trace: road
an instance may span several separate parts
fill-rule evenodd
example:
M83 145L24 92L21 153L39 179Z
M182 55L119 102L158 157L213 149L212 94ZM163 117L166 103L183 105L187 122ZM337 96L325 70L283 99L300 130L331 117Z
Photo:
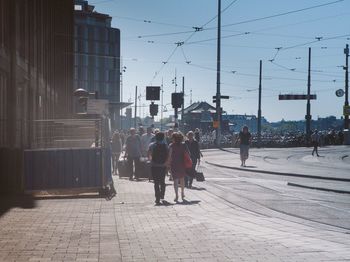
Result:
M234 148L222 150L203 150L205 164L201 165L207 177L207 190L227 201L253 212L270 216L280 217L285 220L296 221L316 227L329 227L333 230L338 230L350 233L350 163L349 158L350 146L337 146L320 148L320 157L312 157L310 148L260 149L252 149L245 168L240 168L239 149Z

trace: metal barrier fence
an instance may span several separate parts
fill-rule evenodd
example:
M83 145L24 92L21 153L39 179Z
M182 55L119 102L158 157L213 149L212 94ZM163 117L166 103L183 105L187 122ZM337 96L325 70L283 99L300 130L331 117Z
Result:
M32 123L33 140L31 142L31 148L24 151L24 191L37 191L67 189L90 189L100 190L112 183L111 168L110 137L110 127L108 118L101 118L99 119L67 119L37 120Z
M48 148L86 148L103 146L104 139L102 129L105 128L102 123L103 119L56 119L52 120L33 120L31 129L33 133L30 149Z

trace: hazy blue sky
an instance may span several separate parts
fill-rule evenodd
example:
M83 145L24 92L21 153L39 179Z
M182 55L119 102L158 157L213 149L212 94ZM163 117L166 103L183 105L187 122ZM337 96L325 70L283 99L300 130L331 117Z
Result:
M306 101L278 101L278 93L305 93L307 86L308 47L312 47L312 92L317 94L317 101L312 101L311 108L313 119L330 115L341 116L344 98L335 97L335 89L344 88L344 70L340 67L346 62L343 50L346 44L350 42L350 0L339 1L315 0L236 0L222 0L222 9L234 2L222 15L222 95L232 96L230 100L223 100L224 110L229 113L242 114L257 114L257 95L259 67L259 60L263 59L263 86L262 113L270 121L285 119L304 119L306 108ZM170 103L170 93L175 90L172 81L177 69L178 89L181 89L181 77L185 76L185 104L189 106L191 89L193 101L206 101L211 103L211 97L216 93L216 18L204 26L204 31L193 33L193 27L201 27L217 15L217 0L96 0L89 3L96 5L96 11L107 13L113 17L113 26L121 29L121 47L123 62L127 69L124 75L124 101L133 99L136 84L144 96L146 85L160 85L163 78L165 104ZM240 23L241 22L332 2L336 3L295 13L252 22ZM148 114L148 106L141 110L141 116ZM175 43L185 41L184 45L176 49ZM311 43L316 37L324 37L321 41ZM142 96L140 104L148 104ZM278 47L283 48L276 54ZM268 60L274 59L273 64ZM169 62L163 66L164 61Z

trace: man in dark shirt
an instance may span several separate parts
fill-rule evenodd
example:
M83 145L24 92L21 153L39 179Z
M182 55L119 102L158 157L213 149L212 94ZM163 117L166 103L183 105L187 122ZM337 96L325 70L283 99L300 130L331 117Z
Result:
M161 200L164 204L165 187L166 163L168 156L168 146L165 141L165 137L163 132L158 132L155 136L156 141L150 144L148 152L149 159L151 160L151 170L154 183L155 196L156 200L155 201L156 205L159 205Z
M188 188L192 188L192 185L193 179L195 175L197 163L201 162L200 161L201 155L199 144L198 141L194 139L194 133L191 131L187 133L187 138L189 139L185 141L185 143L190 153L191 158L192 162L192 169L187 171L190 173L185 177L185 186Z
M248 159L249 155L249 148L251 141L251 135L249 131L247 126L244 126L239 134L238 139L240 143L240 153L241 163L241 167L245 167L245 161Z

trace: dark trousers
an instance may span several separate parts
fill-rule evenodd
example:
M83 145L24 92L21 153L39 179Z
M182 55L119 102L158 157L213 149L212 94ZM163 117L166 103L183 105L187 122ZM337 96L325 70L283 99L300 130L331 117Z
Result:
M135 178L139 178L140 166L140 158L138 157L129 157L129 155L127 159L128 165L128 166L130 178L133 178L133 173L135 177ZM135 169L135 172L132 171Z
M186 176L185 179L185 186L188 187L192 187L193 180L195 175L197 162L197 159L191 159L192 161L192 170L190 170L190 172L191 174Z
M161 200L159 199L164 199L165 191L165 186L166 188L165 182L166 168L164 167L158 167L152 166L151 169L152 174L154 182L155 197L157 202Z
M112 153L112 161L113 173L116 174L117 174L118 167L118 163L121 153L119 152L115 153Z
M315 151L318 157L318 142L314 141L312 142L313 144L313 148L312 155L314 155Z

